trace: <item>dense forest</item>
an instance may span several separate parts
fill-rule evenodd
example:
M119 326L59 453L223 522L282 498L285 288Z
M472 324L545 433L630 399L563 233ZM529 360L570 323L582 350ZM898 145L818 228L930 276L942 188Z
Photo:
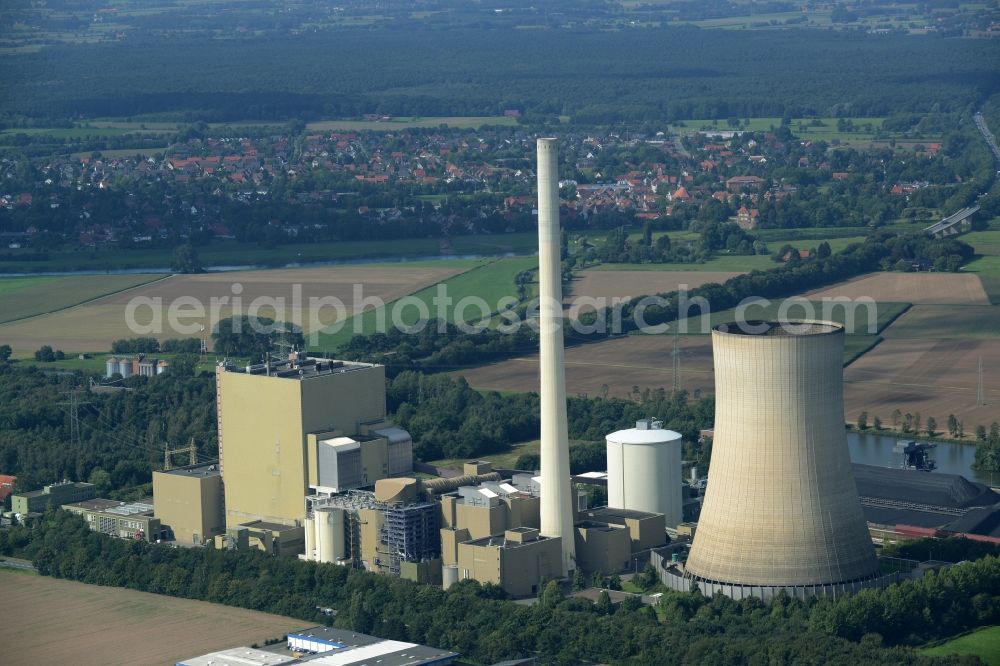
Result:
M738 602L719 595L710 600L696 593L665 592L657 612L633 598L618 606L565 597L556 583L549 583L534 606L508 603L498 587L463 580L448 591L339 566L269 556L256 551L218 551L211 549L180 549L115 539L89 530L82 518L61 511L51 512L32 529L17 527L0 533L0 554L29 556L43 575L205 600L301 618L305 622L332 622L319 608L334 607L336 626L392 639L424 643L461 653L464 658L483 664L521 656L538 656L543 664L576 664L582 661L657 666L685 663L815 663L855 665L971 663L960 656L935 661L903 647L1000 621L996 592L1000 587L1000 560L977 545L957 544L955 556L972 561L881 590L871 590L834 600L803 602L781 597L767 604L753 598Z
M0 117L60 119L173 113L190 120L271 120L358 116L364 113L436 116L501 115L505 109L520 109L527 120L570 115L576 123L795 115L880 116L903 111L930 112L962 110L996 92L1000 83L1000 54L989 42L790 30L775 32L702 30L686 26L635 31L455 29L425 31L409 25L406 30L368 28L286 36L216 40L177 35L95 44L54 45L38 51L7 54L0 78Z

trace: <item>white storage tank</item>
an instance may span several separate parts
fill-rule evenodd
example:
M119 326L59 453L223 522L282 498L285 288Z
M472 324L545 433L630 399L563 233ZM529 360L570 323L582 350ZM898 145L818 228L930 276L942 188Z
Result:
M442 587L445 591L458 582L458 567L457 563L452 565L443 565L442 570Z
M664 429L659 421L645 419L637 422L635 427L614 432L607 437L608 507L664 514L666 526L673 527L682 522L682 497L681 478L682 436L676 432Z
M325 563L332 563L344 558L345 554L344 525L344 514L341 509L329 508L320 508L315 511L314 518L317 527L316 532L316 541L317 561Z
M133 364L131 358L123 358L119 359L118 370L119 373L124 379L133 375Z
M310 560L316 560L315 546L316 542L316 532L315 519L307 517L304 522L305 546L305 559Z

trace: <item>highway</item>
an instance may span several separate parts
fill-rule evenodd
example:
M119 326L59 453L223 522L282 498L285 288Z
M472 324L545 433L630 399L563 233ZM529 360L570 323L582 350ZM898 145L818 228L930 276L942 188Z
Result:
M981 112L977 112L974 116L974 120L980 132L986 141L992 152L996 160L1000 163L1000 148L998 145L995 137L989 129Z

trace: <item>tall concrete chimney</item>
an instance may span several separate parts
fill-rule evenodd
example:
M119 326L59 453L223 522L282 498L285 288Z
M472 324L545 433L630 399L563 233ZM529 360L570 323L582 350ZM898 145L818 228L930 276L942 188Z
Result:
M570 475L562 319L562 308L558 179L558 141L553 138L539 138L537 144L540 317L541 443L540 459L542 484L540 508L541 535L561 538L563 559L562 572L565 576L575 568L575 537L573 525L572 494Z

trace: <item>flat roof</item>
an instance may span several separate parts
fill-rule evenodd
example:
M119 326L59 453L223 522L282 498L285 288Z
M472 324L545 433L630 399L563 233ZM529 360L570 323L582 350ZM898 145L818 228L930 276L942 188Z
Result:
M140 501L127 503L119 501L101 498L97 498L63 505L65 507L79 508L84 510L120 516L153 516L154 506L152 498Z
M299 380L339 374L378 367L379 364L309 357L294 363L287 359L271 360L269 370L266 364L262 363L241 366L218 364L222 371L231 373L256 375L262 377L282 379L294 379Z
M417 666L435 664L447 664L459 657L457 653L417 644L380 638L352 631L330 627L319 626L288 633L288 638L312 640L345 646L314 655L302 657L302 663L330 666L351 666L364 664L370 666Z
M211 653L177 662L177 666L279 666L296 662L297 658L292 655L284 655L272 652L246 647L238 647Z
M632 519L638 520L658 517L663 515L659 513L608 507L599 507L597 508L588 510L584 512L594 518L609 518Z
M458 545L470 545L478 547L492 547L506 549L525 547L542 542L551 540L559 537L551 537L539 534L536 538L529 541L518 541L508 540L503 536L490 536L464 542Z
M263 529L265 530L281 532L290 530L301 529L300 527L292 525L287 525L279 523L260 520L257 520L237 525L236 527L244 527L250 529Z
M161 470L159 473L169 474L179 476L204 478L221 475L217 460L216 462L206 463L190 466L179 467L168 470Z

